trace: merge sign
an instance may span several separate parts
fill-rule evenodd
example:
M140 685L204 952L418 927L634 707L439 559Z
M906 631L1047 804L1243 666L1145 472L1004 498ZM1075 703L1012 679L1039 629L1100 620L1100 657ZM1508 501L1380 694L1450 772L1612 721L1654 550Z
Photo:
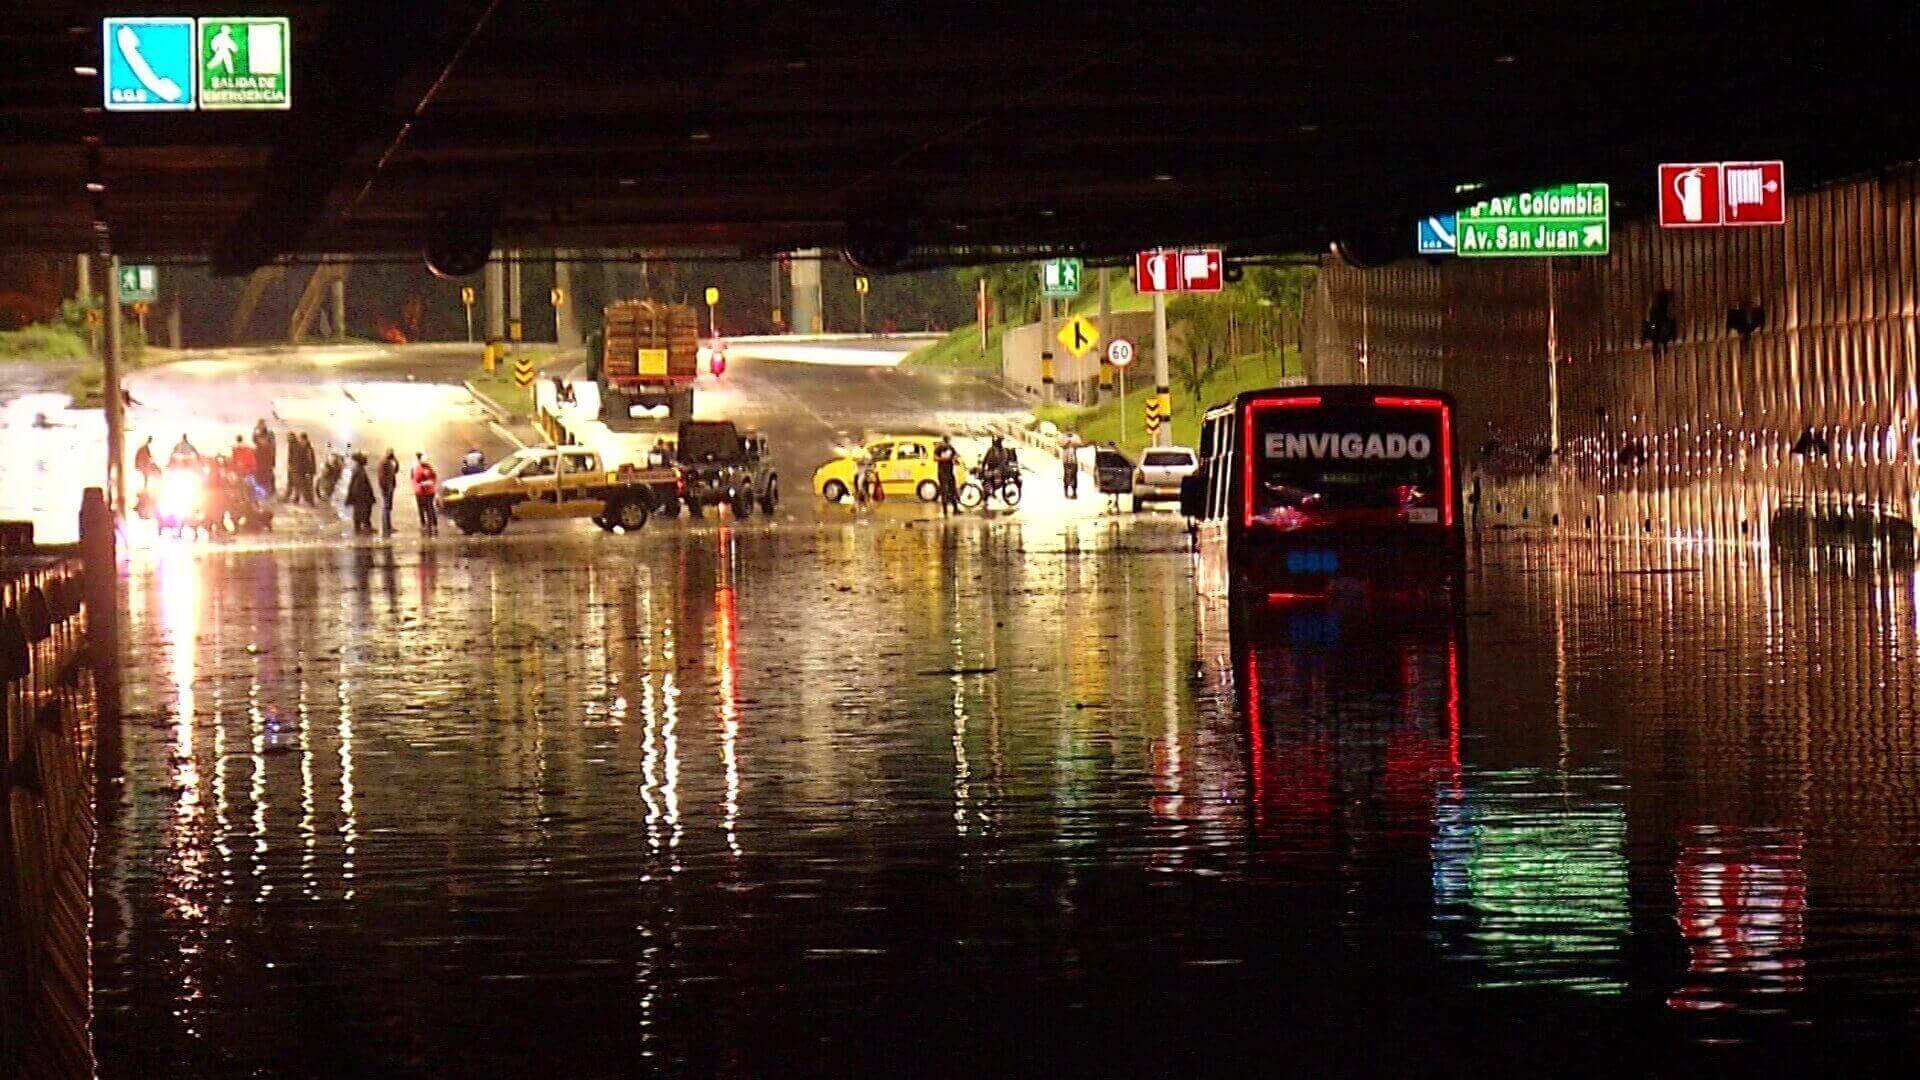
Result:
M197 37L200 109L207 110L285 110L290 108L290 50L289 19L285 17L253 16L203 17L198 20Z
M1577 183L1487 199L1458 211L1455 254L1465 258L1575 256L1604 256L1610 252L1610 191L1607 183Z

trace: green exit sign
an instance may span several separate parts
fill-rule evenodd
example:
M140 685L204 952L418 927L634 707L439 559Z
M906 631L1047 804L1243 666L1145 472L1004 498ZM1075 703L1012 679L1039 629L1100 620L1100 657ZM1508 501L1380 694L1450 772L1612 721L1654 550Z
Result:
M1080 294L1083 264L1078 258L1049 260L1042 264L1042 280L1043 294L1049 298L1071 298Z
M242 16L238 17L201 17L197 24L200 109L207 110L281 110L290 109L290 19L276 16Z
M153 302L157 300L158 285L157 266L142 264L124 264L118 267L119 297L122 303Z
M1610 252L1610 195L1607 183L1578 183L1485 199L1457 213L1456 255L1465 258L1576 256L1604 256Z

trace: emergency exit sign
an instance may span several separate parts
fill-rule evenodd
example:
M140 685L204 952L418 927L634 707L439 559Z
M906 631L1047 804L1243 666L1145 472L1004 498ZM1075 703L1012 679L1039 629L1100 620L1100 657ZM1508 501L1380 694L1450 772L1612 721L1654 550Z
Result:
M197 24L200 109L205 110L230 110L250 109L281 110L290 109L289 18L268 16L200 18Z
M118 285L119 297L122 303L153 302L158 300L158 282L157 267L149 264L122 264L118 269Z
M1072 298L1080 294L1083 263L1075 257L1048 261L1042 264L1041 274L1043 295L1049 298Z
M1607 183L1577 183L1486 199L1458 211L1455 254L1465 258L1577 256L1604 256L1610 252L1610 191Z

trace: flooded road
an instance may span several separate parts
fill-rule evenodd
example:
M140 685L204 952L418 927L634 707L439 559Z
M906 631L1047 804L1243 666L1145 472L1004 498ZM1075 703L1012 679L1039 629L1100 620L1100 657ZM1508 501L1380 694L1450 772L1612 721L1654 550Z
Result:
M1756 554L1507 546L1478 551L1464 617L1275 607L1257 634L1232 635L1222 608L1195 602L1182 532L1169 521L1029 527L971 521L952 526L662 530L627 538L558 531L438 545L153 553L129 581L127 780L105 813L94 879L98 1050L104 1075L709 1075L1147 1071L1197 1063L1326 1073L1396 1071L1743 1068L1846 1045L1890 1063L1914 1050L1920 943L1920 584L1911 573L1767 563Z

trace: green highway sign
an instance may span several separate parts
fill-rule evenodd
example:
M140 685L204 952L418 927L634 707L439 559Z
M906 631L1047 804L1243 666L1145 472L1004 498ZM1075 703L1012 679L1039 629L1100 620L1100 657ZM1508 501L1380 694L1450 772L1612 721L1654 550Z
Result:
M119 298L122 303L153 302L157 301L158 284L157 267L153 265L135 264L123 264L118 269Z
M1607 183L1576 183L1483 200L1458 212L1455 254L1465 258L1568 256L1604 256L1610 252L1610 195Z
M289 19L282 16L200 17L197 27L199 88L199 107L204 110L284 110L290 108L290 56Z
M1049 298L1069 298L1080 294L1083 265L1080 259L1073 258L1046 261L1042 265L1042 278L1043 294Z

